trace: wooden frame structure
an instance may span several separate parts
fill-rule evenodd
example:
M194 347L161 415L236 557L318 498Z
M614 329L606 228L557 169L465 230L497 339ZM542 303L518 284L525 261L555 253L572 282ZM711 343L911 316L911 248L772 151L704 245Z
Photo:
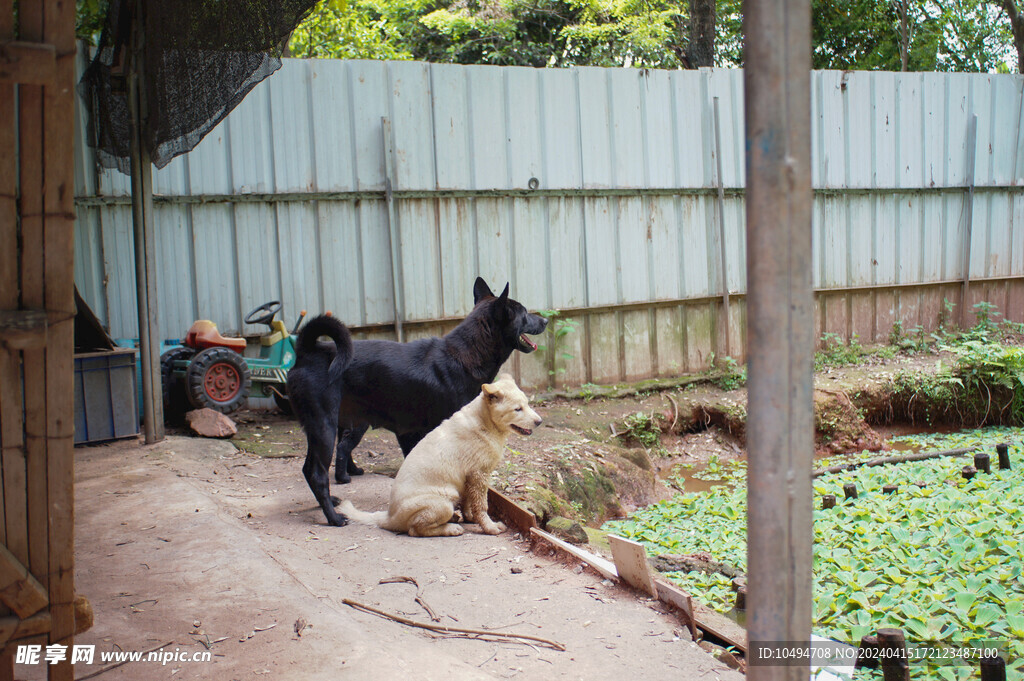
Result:
M18 35L15 31L13 0L0 0L0 448L0 604L0 680L13 678L14 654L19 643L71 645L76 629L73 575L73 322L75 312L73 276L74 185L73 167L75 24L75 3L50 0L18 3ZM69 660L47 667L50 679L73 679L73 669Z

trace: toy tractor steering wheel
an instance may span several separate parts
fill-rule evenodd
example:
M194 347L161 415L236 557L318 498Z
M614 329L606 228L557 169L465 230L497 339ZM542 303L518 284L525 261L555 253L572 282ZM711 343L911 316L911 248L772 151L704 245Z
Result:
M282 305L281 301L273 301L264 304L254 309L245 317L244 322L247 324L265 324L270 326L273 321L275 316L281 309Z

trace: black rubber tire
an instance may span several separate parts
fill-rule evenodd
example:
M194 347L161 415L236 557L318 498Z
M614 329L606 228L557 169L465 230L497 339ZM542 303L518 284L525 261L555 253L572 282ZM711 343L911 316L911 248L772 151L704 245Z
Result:
M202 351L194 357L188 368L186 376L188 398L194 407L212 409L228 415L245 405L251 386L251 373L242 356L228 348L214 347Z
M288 416L293 416L293 411L292 406L289 398L283 390L284 386L279 387L275 386L276 390L273 394L274 400L278 408L280 409L282 413Z
M194 349L187 347L178 347L166 351L160 358L164 421L173 425L181 424L184 420L184 414L192 408L187 392L185 379L173 373L175 361L189 359L195 354Z

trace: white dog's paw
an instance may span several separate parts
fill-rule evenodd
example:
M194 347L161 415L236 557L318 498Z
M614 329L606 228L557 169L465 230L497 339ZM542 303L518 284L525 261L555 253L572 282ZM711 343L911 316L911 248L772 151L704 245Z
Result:
M498 523L490 522L485 524L481 523L481 528L484 533L491 535L496 535L503 532L508 528L502 523Z

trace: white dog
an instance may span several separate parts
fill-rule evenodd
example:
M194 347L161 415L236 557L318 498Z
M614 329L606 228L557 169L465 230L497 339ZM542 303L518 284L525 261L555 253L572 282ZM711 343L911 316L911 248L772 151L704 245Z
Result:
M485 534L498 534L506 528L495 522L487 514L487 488L490 475L500 462L506 441L513 430L527 436L543 421L528 404L528 399L507 373L493 383L483 385L481 394L440 425L415 446L403 463L393 483L388 510L372 513L359 511L347 499L341 506L341 511L357 522L376 525L394 532L406 532L411 536L457 536L463 533L462 526L451 522L455 502L460 501L464 521L478 523Z

